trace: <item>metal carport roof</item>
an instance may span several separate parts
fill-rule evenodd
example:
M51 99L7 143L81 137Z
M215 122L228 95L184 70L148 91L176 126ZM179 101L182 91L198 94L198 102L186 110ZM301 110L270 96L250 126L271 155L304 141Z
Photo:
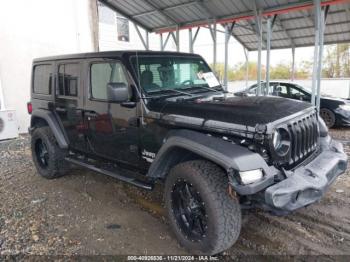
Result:
M296 47L313 46L315 42L314 38L315 32L313 1L286 0L175 0L101 0L100 1L145 29L150 32L157 32L159 33L191 28L192 27L205 26L212 23L223 24L235 22L232 33L236 40L249 50L258 50L255 16L257 12L253 10L260 10L264 17L271 16L273 23L273 32L271 40L271 48L276 49ZM329 44L350 42L350 0L323 0L321 4L327 11L325 32L324 33L324 44ZM265 29L263 31L265 35Z
M264 47L267 51L266 69L266 86L269 87L270 71L270 49L292 48L292 79L294 79L295 63L295 47L314 46L312 90L312 102L319 110L320 106L320 90L323 50L323 44L330 44L350 42L350 0L141 0L98 0L135 23L137 32L146 49L149 49L148 32L155 32L160 33L161 50L163 51L170 37L174 39L178 52L180 37L179 30L189 29L189 40L190 52L193 52L193 45L200 27L209 27L213 43L214 60L213 65L214 71L216 66L217 40L216 34L218 23L225 27L225 52L224 88L228 87L228 43L231 35L245 47L246 57L246 65L248 69L248 51L258 50L257 95L262 95L261 74L261 52ZM145 39L140 33L138 26L142 27L147 31ZM169 32L164 43L162 36L164 32ZM191 30L197 27L194 37ZM264 94L269 94L269 89L265 89Z

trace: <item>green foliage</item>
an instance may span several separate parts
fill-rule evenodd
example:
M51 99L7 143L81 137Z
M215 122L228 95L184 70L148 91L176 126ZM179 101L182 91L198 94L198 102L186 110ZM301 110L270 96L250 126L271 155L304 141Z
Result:
M246 75L246 64L244 63L238 63L233 67L229 67L228 70L228 81L243 80L245 79ZM249 70L248 68L249 79L256 79L257 73L257 64L253 62L249 62L248 65ZM210 65L212 69L216 72L216 74L219 78L221 81L224 77L224 64L222 63L217 63L215 70L213 66L214 65ZM265 67L263 65L262 68L262 79L266 73Z
M311 61L301 61L297 67L296 66L295 78L298 79L305 79L311 76L312 74L313 62Z
M280 63L275 66L270 66L270 79L291 79L291 64ZM233 67L229 67L228 72L228 81L246 80L246 63L238 63ZM303 79L309 77L312 67L312 63L303 60L299 67L297 65L295 74L297 78ZM253 62L248 62L248 80L257 80L257 71L258 73L257 63ZM224 76L224 64L218 63L215 71L217 76L222 80ZM263 81L265 78L266 72L266 68L263 64L261 72ZM210 66L214 71L213 65Z
M270 69L270 78L273 79L290 79L291 77L291 73L292 71L291 66L290 64L282 63L281 62L275 66L272 66Z
M332 78L350 77L350 44L336 44L338 45L325 46L325 55L323 61L323 68L322 73L323 77Z
M337 45L325 46L325 53L323 61L323 72L322 70L323 77L332 78L350 77L350 44L339 44ZM270 79L291 79L292 71L291 63L280 62L276 65L270 67ZM312 76L313 61L302 61L295 66L295 79L305 79ZM239 63L234 66L229 67L228 72L228 81L246 80L246 63ZM253 62L249 62L248 80L257 80L257 63ZM224 63L217 63L215 71L212 65L211 66L216 73L218 77L222 80L224 76ZM262 66L262 79L265 80L266 70L265 66Z

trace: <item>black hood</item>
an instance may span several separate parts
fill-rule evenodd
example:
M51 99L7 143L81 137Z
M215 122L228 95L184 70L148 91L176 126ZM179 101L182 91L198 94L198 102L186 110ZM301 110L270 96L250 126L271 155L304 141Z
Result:
M311 107L311 104L299 101L277 97L267 96L255 96L253 97L230 97L219 100L208 99L208 97L204 98L175 100L163 99L153 100L148 104L148 108L152 111L160 112L160 113L202 118L206 120L212 120L243 125L254 127L258 124L267 124L299 112Z

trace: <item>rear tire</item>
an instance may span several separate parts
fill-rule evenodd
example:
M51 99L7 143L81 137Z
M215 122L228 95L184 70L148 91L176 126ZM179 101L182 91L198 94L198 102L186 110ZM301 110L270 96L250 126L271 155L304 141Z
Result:
M165 202L170 224L181 245L188 249L191 253L200 254L213 255L223 251L231 247L236 241L240 233L241 225L241 210L237 199L229 196L227 176L221 168L210 162L202 160L197 160L181 163L172 168L166 180L165 187Z
M336 122L336 118L334 113L330 110L325 108L321 108L320 111L320 115L325 122L328 128L333 128Z
M62 149L58 146L57 142L49 127L43 127L37 128L32 132L31 143L31 148L33 161L39 174L40 175L48 179L52 179L60 177L66 174L69 169L69 164L65 161L66 151Z

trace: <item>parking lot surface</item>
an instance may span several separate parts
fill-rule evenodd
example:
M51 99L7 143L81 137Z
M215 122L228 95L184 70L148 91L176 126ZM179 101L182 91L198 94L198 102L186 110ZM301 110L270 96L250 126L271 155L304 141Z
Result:
M16 140L0 142L0 254L81 255L100 255L141 254L145 255L166 254L188 254L178 244L167 223L162 205L162 197L161 186L158 186L155 192L145 192L108 177L82 169L75 169L67 176L53 180L47 180L38 176L32 163L28 136L22 136ZM333 255L350 254L350 179L349 171L336 181L320 202L284 217L277 217L258 210L251 210L244 215L244 222L239 240L225 255L260 254L279 254L298 255L321 254ZM338 129L331 131L333 136L343 142L346 152L350 155L350 130Z

